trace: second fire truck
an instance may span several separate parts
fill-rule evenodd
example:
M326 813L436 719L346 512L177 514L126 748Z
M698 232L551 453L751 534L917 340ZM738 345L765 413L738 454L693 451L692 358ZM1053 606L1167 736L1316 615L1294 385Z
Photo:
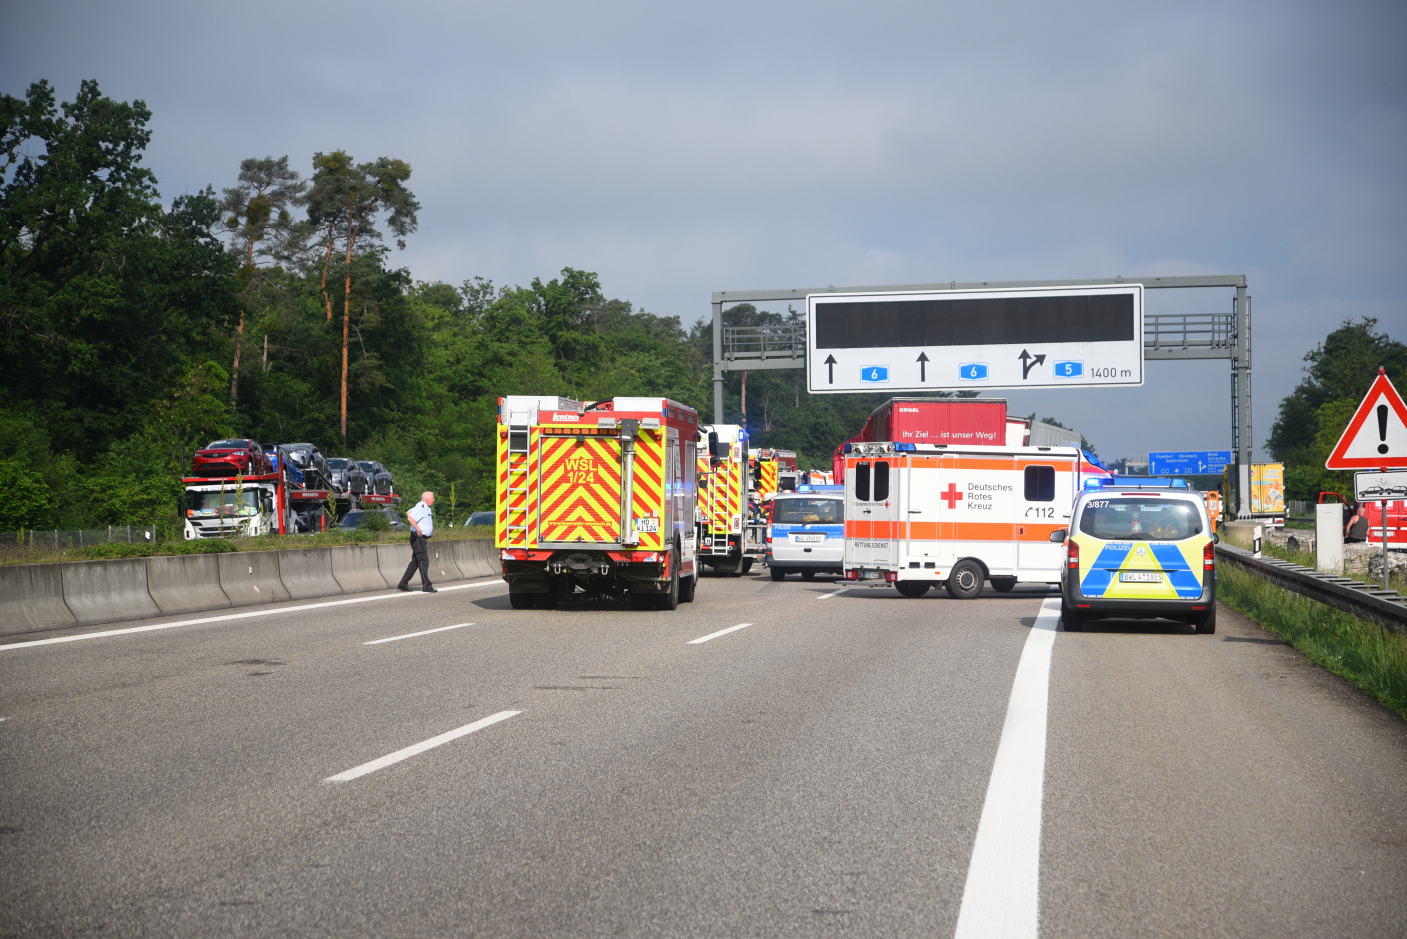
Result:
M701 425L698 434L697 461L698 486L697 519L699 555L701 563L721 573L739 576L748 572L755 561L765 554L765 523L760 518L753 518L751 509L752 478L749 468L748 436L745 429L735 424Z

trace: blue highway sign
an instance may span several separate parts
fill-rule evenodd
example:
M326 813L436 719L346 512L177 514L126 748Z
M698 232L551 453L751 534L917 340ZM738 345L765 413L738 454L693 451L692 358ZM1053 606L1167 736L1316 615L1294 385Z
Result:
M1232 454L1230 450L1217 451L1184 451L1150 452L1149 457L1149 476L1165 476L1183 474L1220 474L1232 462Z

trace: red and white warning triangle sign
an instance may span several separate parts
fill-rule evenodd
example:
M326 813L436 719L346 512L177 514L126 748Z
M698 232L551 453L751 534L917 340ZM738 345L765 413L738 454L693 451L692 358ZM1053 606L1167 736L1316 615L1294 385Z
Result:
M1407 466L1407 406L1382 369L1324 465L1331 470L1369 469Z

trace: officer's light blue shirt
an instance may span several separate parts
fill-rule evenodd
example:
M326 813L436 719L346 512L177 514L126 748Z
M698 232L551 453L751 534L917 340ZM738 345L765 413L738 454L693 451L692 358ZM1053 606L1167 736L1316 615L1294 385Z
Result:
M429 538L433 532L433 520L431 508L422 501L416 504L407 514L418 526L422 535Z

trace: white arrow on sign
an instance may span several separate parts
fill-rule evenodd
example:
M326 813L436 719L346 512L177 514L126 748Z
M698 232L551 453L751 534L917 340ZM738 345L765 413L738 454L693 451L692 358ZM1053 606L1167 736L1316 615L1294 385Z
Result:
M1407 470L1388 472L1359 472L1354 474L1355 494L1356 501L1389 501L1407 499Z

